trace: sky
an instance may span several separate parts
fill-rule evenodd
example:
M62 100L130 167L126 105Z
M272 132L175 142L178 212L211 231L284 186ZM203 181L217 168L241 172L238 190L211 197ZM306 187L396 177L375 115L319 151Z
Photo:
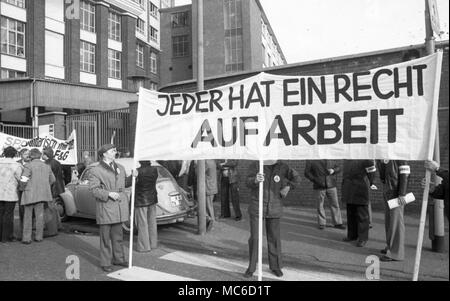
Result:
M274 32L288 63L294 63L393 48L424 43L425 37L425 23L424 18L425 0L260 0ZM436 41L449 40L449 0L436 0L438 6L441 30L445 33L440 37L436 37ZM176 0L177 5L191 3L191 0Z

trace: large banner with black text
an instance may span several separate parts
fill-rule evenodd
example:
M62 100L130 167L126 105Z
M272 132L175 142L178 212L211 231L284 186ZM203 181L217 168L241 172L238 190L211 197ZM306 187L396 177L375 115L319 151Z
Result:
M433 147L437 120L439 89L442 59L442 52L403 63L353 73L316 76L284 76L261 73L249 78L217 88L193 93L182 93L166 94L140 88L139 95L136 131L135 156L137 160L248 159L386 159L425 160L431 158Z

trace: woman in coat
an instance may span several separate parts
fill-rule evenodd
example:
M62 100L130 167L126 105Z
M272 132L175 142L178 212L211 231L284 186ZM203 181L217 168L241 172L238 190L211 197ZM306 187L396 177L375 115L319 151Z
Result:
M369 215L369 190L373 183L376 168L373 160L344 160L342 188L342 202L347 203L347 237L342 240L347 241L357 241L357 247L364 247L368 240L370 220Z
M156 167L152 166L150 161L140 161L140 166L138 169L138 176L136 180L135 191L135 213L138 231L138 239L136 248L138 252L147 252L157 248L157 232L156 209L156 205L158 201L157 196L156 183L158 176L158 172Z
M263 217L265 221L268 248L269 266L272 272L279 278L283 275L281 268L281 252L280 219L282 216L282 199L286 197L289 191L294 188L294 184L300 183L300 178L297 172L284 163L274 160L264 160L264 170L263 174L259 174L259 163L255 162L250 165L247 180L247 185L251 190L251 199L248 210L250 217L250 237L248 241L249 245L249 265L243 277L249 278L252 276L256 268L258 249L258 243L259 189L259 183L263 181Z
M13 229L14 231L14 209L16 204L19 199L18 192L18 183L20 179L22 171L20 164L13 159L17 155L17 151L13 146L9 146L4 149L3 154L4 158L0 158L0 242L14 241Z
M29 155L31 160L32 161L25 165L22 173L21 180L25 185L21 202L24 207L24 219L22 241L25 244L31 244L32 228L32 215L34 210L36 221L36 230L35 241L39 242L43 240L44 217L44 203L53 201L51 186L55 181L55 177L50 167L41 160L41 153L37 148L31 149Z

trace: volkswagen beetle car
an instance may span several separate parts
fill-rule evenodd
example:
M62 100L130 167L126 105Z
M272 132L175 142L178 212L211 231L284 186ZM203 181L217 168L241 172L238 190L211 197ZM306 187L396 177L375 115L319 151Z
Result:
M157 224L167 224L181 222L197 207L188 193L181 188L171 174L162 166L155 161L152 161L152 165L156 167L158 172L158 177L156 183L158 201L156 214L157 214ZM66 185L65 191L56 202L57 207L62 221L65 221L69 217L73 216L94 219L96 218L96 201L93 195L89 190L89 180L90 170L100 163L96 162L90 165L84 170L79 179ZM132 167L134 163L132 158L120 158L115 161L125 167L127 177L131 174ZM131 186L125 190L131 199Z

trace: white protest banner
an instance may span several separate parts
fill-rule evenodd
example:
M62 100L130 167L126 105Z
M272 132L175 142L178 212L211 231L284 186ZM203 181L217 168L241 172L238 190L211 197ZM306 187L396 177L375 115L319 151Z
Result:
M219 88L193 93L181 93L171 94L159 93L141 88L139 92L138 112L136 130L135 158L139 160L176 160L225 159L381 159L425 160L431 158L433 147L433 137L436 129L442 52L407 62L355 73L315 76L282 76L263 73Z
M65 165L76 165L77 163L76 133L74 129L71 134L67 140L61 140L54 137L48 134L41 137L38 137L31 139L22 138L5 134L0 132L0 144L1 150L9 146L13 146L19 151L23 149L28 149L37 148L42 152L44 148L49 147L53 148L54 154L54 158L62 164ZM18 156L17 159L21 159Z

